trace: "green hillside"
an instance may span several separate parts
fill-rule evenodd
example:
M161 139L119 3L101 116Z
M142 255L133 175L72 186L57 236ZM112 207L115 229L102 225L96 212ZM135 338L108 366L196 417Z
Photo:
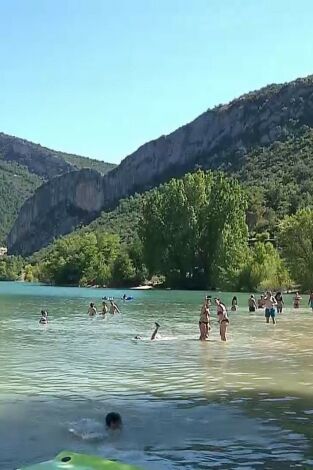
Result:
M34 192L44 181L66 172L84 168L90 168L98 171L103 174L114 168L114 164L52 150L22 139L0 133L0 246L5 244L6 237L13 224L21 206Z
M0 245L4 244L6 236L16 217L21 206L27 198L31 196L36 188L42 183L42 179L36 175L31 173L24 167L12 162L6 162L0 159Z

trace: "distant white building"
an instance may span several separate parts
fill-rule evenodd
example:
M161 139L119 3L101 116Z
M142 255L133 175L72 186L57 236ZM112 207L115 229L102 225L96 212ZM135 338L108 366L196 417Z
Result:
M0 257L1 257L7 254L7 248L5 247L0 247Z

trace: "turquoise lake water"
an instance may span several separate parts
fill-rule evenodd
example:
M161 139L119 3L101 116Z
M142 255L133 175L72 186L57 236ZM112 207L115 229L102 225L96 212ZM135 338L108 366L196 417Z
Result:
M129 302L118 301L122 315L90 319L87 314L88 303L94 301L99 307L103 295L120 298L124 291L39 286L20 283L0 283L0 469L9 470L50 458L63 449L87 452L136 464L145 469L247 469L313 468L313 342L311 334L313 315L305 297L299 310L293 310L291 296L285 296L286 308L276 325L266 325L263 310L250 315L247 306L248 294L238 294L239 310L230 314L229 341L225 344L220 341L215 311L212 307L213 326L209 342L199 343L198 320L204 292L168 291L125 291L136 298ZM113 436L106 433L103 422L106 412L117 410L123 415L124 428L121 434ZM152 343L149 339L156 320L161 324L161 339ZM50 322L47 327L38 324L41 308L48 309ZM229 305L233 294L213 293L220 296ZM133 341L135 334L143 335L144 341Z

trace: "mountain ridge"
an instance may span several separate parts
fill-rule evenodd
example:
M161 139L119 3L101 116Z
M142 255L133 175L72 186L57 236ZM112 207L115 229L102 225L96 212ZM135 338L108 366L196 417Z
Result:
M104 162L91 159L73 154L53 150L31 142L27 140L0 132L0 244L3 243L17 216L20 208L26 199L28 199L41 184L48 181L52 178L71 171L77 171L81 168L86 167L91 167L100 171L104 174L112 169L115 165Z
M255 148L266 147L277 141L283 141L292 136L304 125L313 127L313 77L309 76L289 83L264 87L259 91L250 92L224 105L220 105L203 113L191 122L182 126L166 136L162 136L144 144L126 158L115 168L99 179L95 174L87 183L98 188L97 196L102 205L99 212L111 209L121 199L138 192L143 192L173 177L178 177L197 168L222 170L233 173L239 165L244 165L246 156ZM40 243L32 242L31 247L29 240L35 238L38 222L49 218L49 212L55 211L56 204L53 198L54 186L60 184L54 179L45 185L44 191L47 197L47 203L43 208L39 201L42 188L37 189L35 196L24 205L9 235L8 242L9 252L27 254L48 244L52 240L51 235L45 230ZM67 207L68 214L75 215L77 224L65 231L63 226L56 221L55 236L64 234L90 219L88 211L81 213L81 203L77 191L75 198L70 193L68 198L64 187L64 203ZM93 190L87 185L85 188L87 200ZM92 212L92 217L97 216L98 210ZM88 202L88 208L93 204L91 198Z

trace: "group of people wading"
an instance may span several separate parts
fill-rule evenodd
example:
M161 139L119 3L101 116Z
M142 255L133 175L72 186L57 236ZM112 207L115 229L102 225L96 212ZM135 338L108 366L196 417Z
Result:
M248 304L249 312L254 312L258 309L265 309L265 315L266 323L269 323L271 318L273 324L276 324L276 313L282 313L284 304L282 293L279 291L274 294L270 291L265 292L267 293L261 295L259 299L255 299L254 295L251 295L248 300ZM211 296L206 296L203 304L201 308L199 323L200 336L199 340L204 341L208 339L211 328L211 319L210 308L212 304L211 301ZM218 298L214 298L219 326L221 340L226 342L227 338L226 336L229 320L226 305ZM296 292L293 299L293 307L296 309L300 308L300 305L302 298L298 291ZM234 296L231 303L231 311L236 311L238 307L237 297ZM313 290L312 290L309 297L308 305L313 309Z
M211 296L206 296L205 300L202 306L199 320L200 340L204 341L208 339L211 328L210 323L210 316ZM216 307L216 311L220 329L220 336L222 341L227 341L226 335L229 322L228 314L227 313L227 309L225 305L219 298L215 298L214 300Z

